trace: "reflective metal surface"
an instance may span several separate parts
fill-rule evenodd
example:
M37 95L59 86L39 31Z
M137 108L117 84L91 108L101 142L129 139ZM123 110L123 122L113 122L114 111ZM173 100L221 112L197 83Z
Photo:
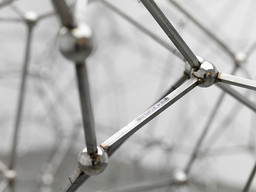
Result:
M135 119L112 136L103 142L101 145L108 153L110 157L111 156L113 152L117 150L124 142L126 140L140 128L151 120L162 112L167 108L178 100L189 92L199 84L197 83L199 83L197 79L192 78L188 80L183 84L161 100L155 104Z
M82 24L77 27L71 29L65 28L65 27L60 30L59 45L60 50L63 55L68 59L69 59L74 62L84 62L87 57L92 53L94 45L93 39L93 35L92 31L89 26L85 25L86 24Z
M71 29L75 27L76 26L75 21L69 7L68 6L65 0L52 0L52 2L56 11L63 26L64 26Z
M97 153L91 154L88 153L87 148L84 149L79 153L78 158L78 165L80 169L84 172L84 174L91 176L93 175L97 175L103 172L107 166L108 164L108 156L104 149L100 148L102 147L97 147Z
M200 65L200 64L196 56L195 55L187 45L176 30L172 25L171 23L166 17L161 10L154 1L155 0L141 0L141 1L161 27L170 39L181 53L187 61L193 68L198 69Z
M203 61L200 66L200 68L196 71L192 72L192 75L199 79L200 81L199 87L208 87L212 85L216 82L216 79L218 72L214 65L209 62L205 61Z
M236 76L220 72L219 71L217 78L219 82L225 83L237 86L242 87L247 89L256 90L256 80L252 80Z

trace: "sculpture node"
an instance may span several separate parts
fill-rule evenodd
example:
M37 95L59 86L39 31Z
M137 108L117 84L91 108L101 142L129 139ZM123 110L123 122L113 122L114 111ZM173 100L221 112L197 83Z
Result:
M59 47L61 52L66 58L75 62L84 62L85 59L92 53L93 47L93 34L91 30L88 26L84 25L79 26L72 29L64 28L61 29L60 34L59 43Z
M214 65L209 62L205 61L204 60L201 64L200 68L196 71L193 71L192 74L194 77L198 78L200 82L199 86L202 87L208 87L215 83L216 82L216 78L218 74L218 72Z
M108 164L108 156L106 152L101 147L97 147L97 152L94 154L88 154L86 147L83 151L82 150L78 156L78 165L81 170L87 175L95 175L99 174L104 171Z

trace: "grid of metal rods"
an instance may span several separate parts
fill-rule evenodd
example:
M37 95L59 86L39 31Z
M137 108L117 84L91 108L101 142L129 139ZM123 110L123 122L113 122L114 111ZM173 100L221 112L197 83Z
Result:
M229 46L195 18L178 1L172 0L167 0L168 4L174 7L181 13L187 17L188 21L192 23L214 42L218 45L221 50L233 61L233 68L230 74L223 73L212 64L199 56L196 56L192 49L186 43L177 31L170 20L165 15L154 0L139 0L148 12L159 25L171 42L164 41L155 34L135 20L113 4L106 0L99 0L87 3L95 3L102 4L106 8L118 15L154 41L164 47L176 57L184 62L186 68L184 72L176 82L171 86L169 90L150 107L129 123L99 145L96 137L94 117L87 70L87 58L80 60L73 58L74 62L81 108L82 122L86 147L81 151L86 151L93 163L99 159L98 153L100 148L110 158L121 145L125 144L127 139L137 131L156 117L169 107L193 90L199 87L208 87L215 85L223 91L218 98L193 148L187 163L182 170L169 178L160 179L159 181L138 183L132 186L126 186L112 191L125 191L150 190L173 185L183 185L189 182L189 177L193 166L196 160L203 154L210 153L206 150L201 150L202 145L211 130L214 121L224 101L226 94L230 95L254 112L256 112L256 104L245 96L232 87L235 86L256 91L256 81L235 75L242 66L254 52L256 48L255 42L243 53L242 57L232 50ZM21 127L23 109L25 104L26 86L29 68L31 52L31 46L34 30L38 23L53 16L57 16L61 24L61 27L69 31L75 30L79 28L78 24L72 10L65 0L51 0L56 13L47 13L39 16L32 12L23 11L20 7L15 5L15 2L6 0L0 4L0 8L8 6L19 15L20 19L14 18L5 18L0 20L3 21L24 23L27 31L24 59L23 64L16 113L14 121L14 130L8 166L0 161L0 171L4 178L0 183L0 192L9 191L13 192L19 190L15 188L16 176L16 165L18 140ZM60 140L56 145L52 156L45 168L42 175L44 176L49 175L54 178L73 141L77 136L77 128L75 128L72 134ZM72 175L67 179L65 192L72 192L77 190L91 175L86 173L78 164ZM256 172L256 164L248 174L248 178L241 191L245 192L249 191ZM40 190L43 191L51 190L51 185L44 184L40 179ZM43 90L37 89L40 95Z

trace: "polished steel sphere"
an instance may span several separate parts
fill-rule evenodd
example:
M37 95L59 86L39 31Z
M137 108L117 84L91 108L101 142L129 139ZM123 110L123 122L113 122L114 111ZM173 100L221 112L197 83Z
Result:
M215 83L218 72L214 65L209 62L205 61L203 61L200 67L197 71L193 72L193 75L200 80L200 82L199 86L204 87L208 87Z
M88 26L84 25L79 25L78 27L71 29L66 28L62 28L60 32L59 45L60 50L63 55L68 59L73 61L74 62L82 62L92 53L93 47L93 35L92 31Z
M87 175L91 175L90 176L99 174L104 171L108 164L108 156L106 152L101 147L97 147L97 153L95 154L88 154L87 150L86 148L78 154L78 165L81 170Z

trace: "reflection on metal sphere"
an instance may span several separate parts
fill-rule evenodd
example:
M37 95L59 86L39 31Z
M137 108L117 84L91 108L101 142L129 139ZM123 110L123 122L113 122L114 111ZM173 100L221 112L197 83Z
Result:
M93 34L91 30L88 26L85 25L81 25L77 27L72 29L62 28L60 32L59 47L62 54L67 58L75 62L83 62L91 53L93 49Z
M106 152L101 147L97 147L97 153L92 155L87 153L87 149L86 148L82 151L80 153L78 156L78 164L80 169L87 175L95 175L99 174L104 171L108 164L108 156Z
M203 61L200 67L197 71L193 72L193 75L200 80L201 80L201 84L199 84L199 86L204 87L208 87L215 83L218 72L214 65L209 62L205 61Z

